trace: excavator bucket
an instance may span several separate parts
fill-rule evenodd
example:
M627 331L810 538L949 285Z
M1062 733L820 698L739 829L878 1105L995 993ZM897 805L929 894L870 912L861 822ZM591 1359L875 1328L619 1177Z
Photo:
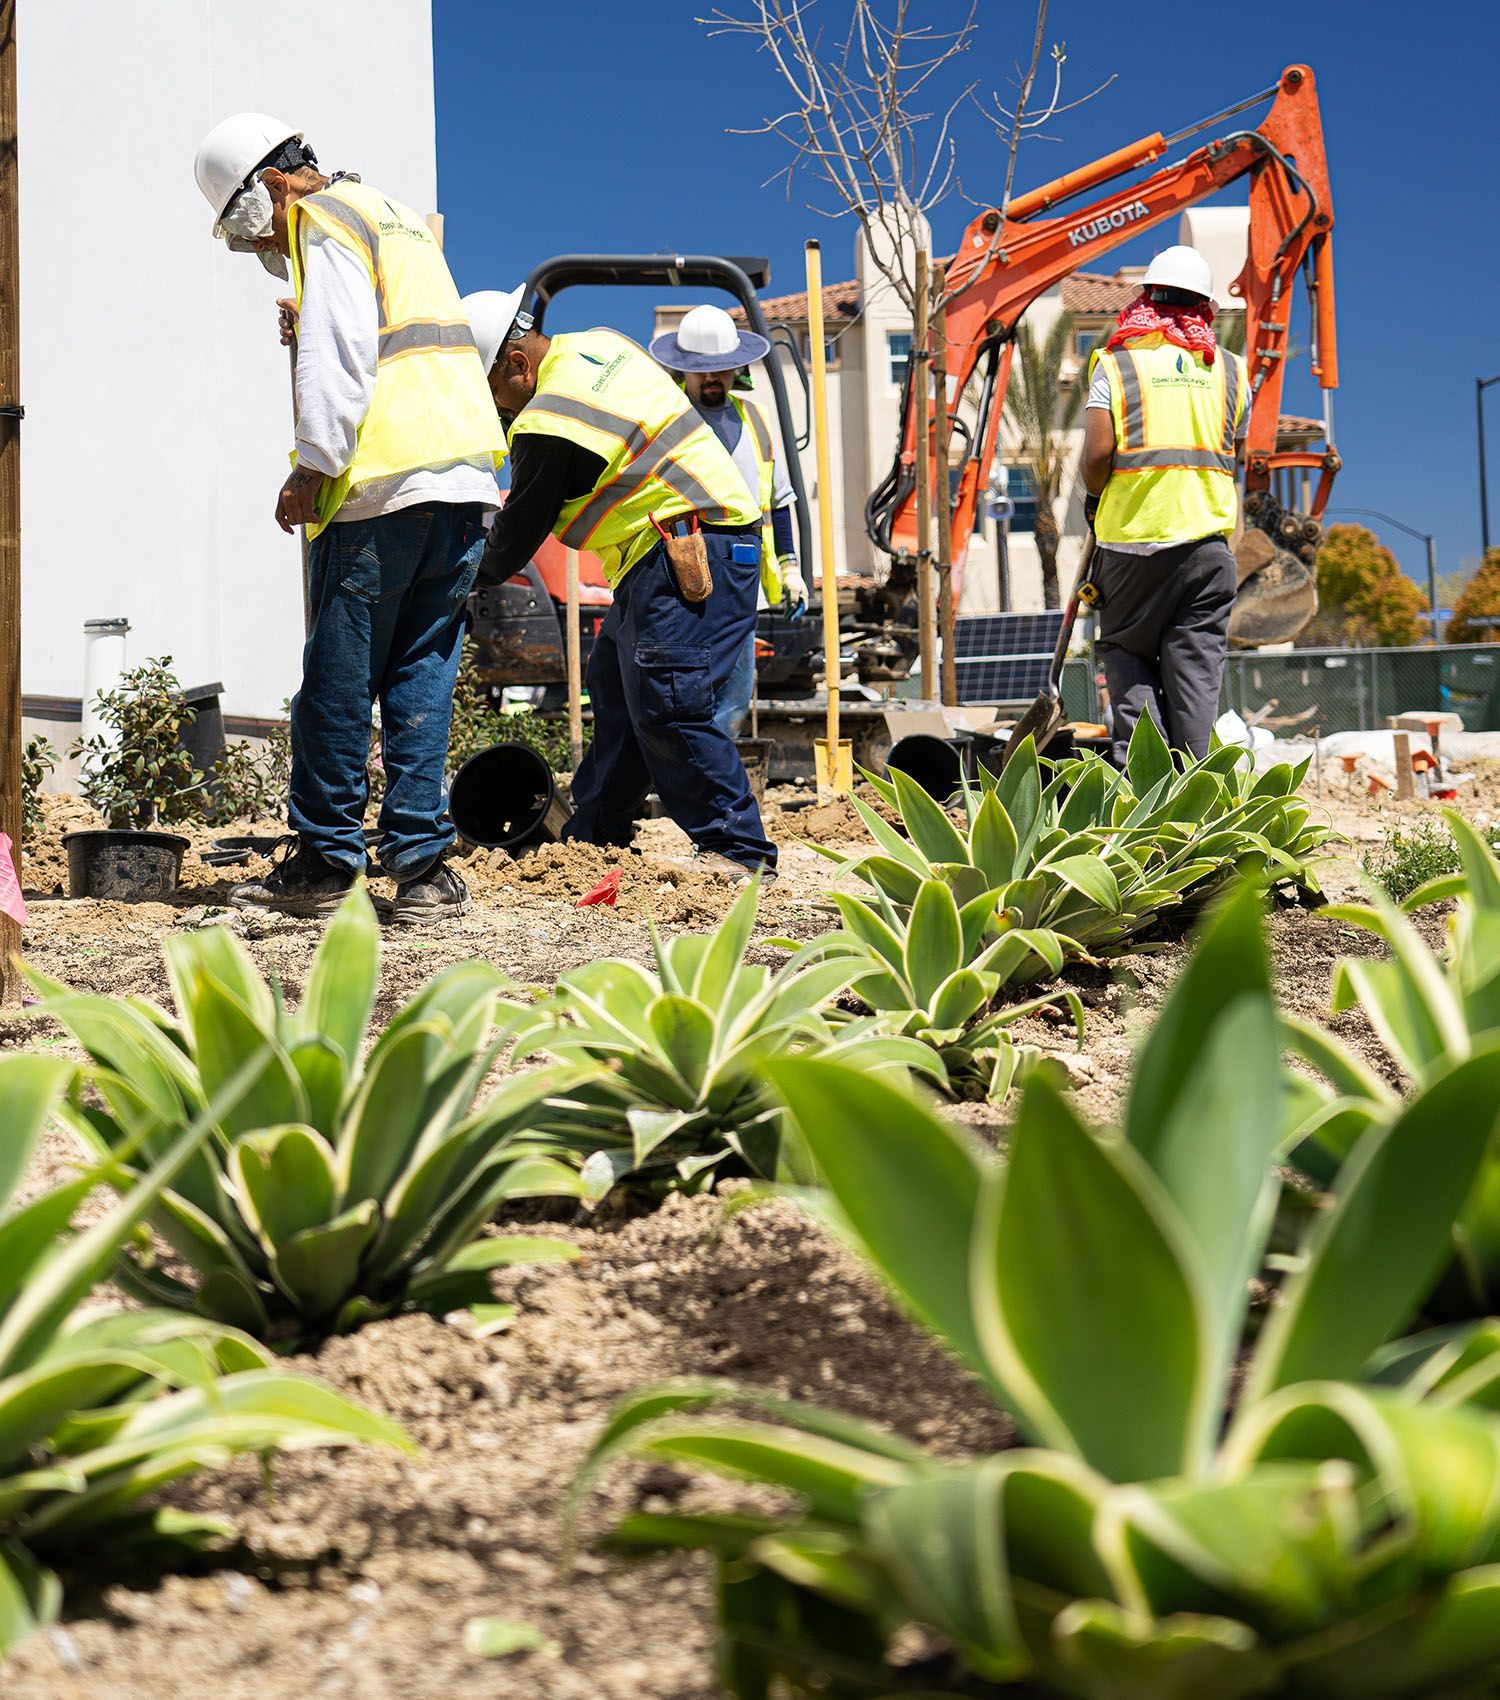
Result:
M1310 622L1318 610L1316 567L1276 544L1264 530L1248 528L1235 545L1238 587L1229 627L1229 643L1236 648L1252 648L1292 641Z

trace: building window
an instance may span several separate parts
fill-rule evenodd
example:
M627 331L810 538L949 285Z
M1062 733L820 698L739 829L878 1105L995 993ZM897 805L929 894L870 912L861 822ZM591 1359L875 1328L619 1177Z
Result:
M1029 469L1022 466L1009 465L1007 494L1015 506L1010 522L1010 532L1034 532L1036 521L1036 491Z
M904 383L913 340L912 333L898 332L887 332L887 342L890 384L898 390Z
M1085 328L1080 326L1075 328L1074 337L1074 353L1080 363L1086 363L1094 348L1104 334L1104 326L1092 326Z
M824 344L825 369L832 371L838 367L838 351L836 339L825 335ZM809 332L803 331L800 340L803 357L810 367L812 356L812 340Z

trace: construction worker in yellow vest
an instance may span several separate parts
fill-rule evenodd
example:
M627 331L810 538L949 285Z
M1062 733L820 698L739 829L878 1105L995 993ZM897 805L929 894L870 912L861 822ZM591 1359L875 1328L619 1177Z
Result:
M614 595L589 657L587 683L593 714L593 738L572 783L573 818L564 836L602 845L628 845L647 795L653 788L704 863L742 880L758 870L774 878L777 849L767 838L734 741L714 716L754 625L760 572L762 510L723 444L644 349L608 328L546 337L508 295L486 291L487 299L467 297L496 409L508 426L512 483L479 562L480 582L497 584L523 570L549 529L565 546L589 549L599 557ZM696 537L701 538L711 586L705 596Z
M1141 293L1119 316L1116 329L1091 363L1082 472L1096 545L1091 575L1100 593L1097 652L1103 664L1113 713L1113 753L1120 765L1141 713L1153 714L1171 747L1197 757L1206 754L1218 704L1237 574L1228 540L1238 518L1237 467L1248 428L1250 393L1245 360L1216 344L1211 270L1205 258L1191 247L1176 246L1157 254L1145 274Z
M731 454L740 473L760 499L763 520L759 603L797 620L807 611L807 588L796 559L792 520L793 490L775 455L768 421L756 401L732 392L737 372L767 356L769 341L754 332L739 330L728 312L712 304L687 311L676 329L656 337L649 346L653 358L676 374L688 399ZM715 715L730 736L737 736L748 713L755 680L755 632L753 627Z
M288 852L266 877L235 888L233 903L300 915L330 914L366 867L364 824L372 714L378 702L385 789L379 820L379 868L396 882L389 916L406 924L465 910L468 893L442 857L454 838L444 789L448 734L465 610L484 536L481 514L495 503L503 440L472 334L439 246L420 215L349 174L323 175L301 133L263 113L240 113L215 126L198 149L194 175L215 216L213 230L233 251L256 253L268 271L294 285L296 432L293 469L278 493L275 516L284 531L307 527L310 617L301 688L292 702Z

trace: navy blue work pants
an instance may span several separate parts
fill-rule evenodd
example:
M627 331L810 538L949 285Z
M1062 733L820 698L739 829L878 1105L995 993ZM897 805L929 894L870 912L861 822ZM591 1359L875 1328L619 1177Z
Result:
M767 838L734 741L714 718L755 624L759 565L732 561L733 545L760 542L757 530L704 532L714 590L704 603L688 603L679 595L660 542L627 573L598 632L589 662L587 680L595 733L573 782L573 818L564 836L601 845L629 843L648 791L654 787L666 811L702 851L719 853L745 865L775 864L777 851Z

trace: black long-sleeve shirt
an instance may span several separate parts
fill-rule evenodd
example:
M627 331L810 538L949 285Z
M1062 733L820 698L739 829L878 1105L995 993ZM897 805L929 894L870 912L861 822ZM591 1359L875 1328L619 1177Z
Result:
M492 525L478 569L479 584L497 584L525 570L566 504L592 491L608 467L604 458L562 437L528 431L511 439L511 484L506 500Z

